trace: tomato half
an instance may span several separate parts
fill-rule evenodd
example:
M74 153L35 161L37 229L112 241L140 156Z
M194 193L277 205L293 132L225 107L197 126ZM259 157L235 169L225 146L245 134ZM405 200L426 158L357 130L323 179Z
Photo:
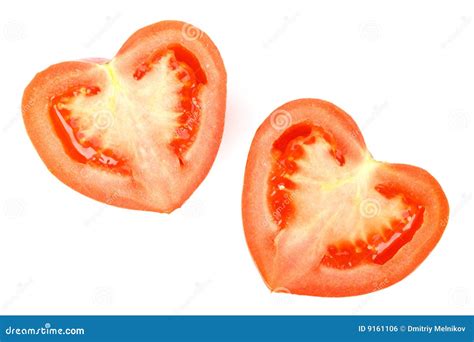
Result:
M27 131L40 156L50 171L65 184L85 195L103 202L120 207L169 213L182 205L206 176L216 156L223 132L226 98L226 72L217 48L206 34L195 27L179 21L164 21L143 28L132 35L110 61L96 59L58 63L37 74L25 90L23 100L23 117Z
M242 204L243 220L246 238L251 253L268 287L273 290L308 295L336 297L358 295L375 291L394 284L408 275L425 259L440 239L447 223L449 210L447 199L438 182L425 170L409 165L383 163L374 160L367 149L360 131L350 116L331 103L314 99L300 99L281 106L266 119L257 131L250 149L245 174Z

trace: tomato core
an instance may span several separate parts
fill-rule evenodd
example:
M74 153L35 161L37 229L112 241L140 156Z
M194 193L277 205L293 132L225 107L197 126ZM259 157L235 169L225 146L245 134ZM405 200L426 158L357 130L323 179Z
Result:
M392 201L398 205L398 209L379 220L364 217L360 218L364 228L359 237L327 243L327 250L321 262L323 266L340 269L346 269L355 267L364 263L384 264L389 260L406 244L410 241L423 222L424 208L416 203L399 191L384 184L376 184L372 190L387 200ZM294 181L294 177L299 171L298 162L308 156L310 144L324 143L330 155L341 168L346 164L344 156L338 147L333 135L320 127L307 123L299 123L288 128L272 145L272 156L274 161L268 182L268 202L274 220L280 229L286 229L296 214L293 202L293 195L295 191L302 190L301 185ZM316 211L313 215L320 215ZM319 223L324 226L324 221ZM358 181L355 177L353 182ZM326 185L322 181L322 186Z
M335 141L331 134L319 127L306 123L300 123L290 127L273 143L272 150L272 156L275 161L270 175L268 196L271 210L273 217L280 228L285 228L288 224L289 219L294 212L294 208L291 202L291 191L296 190L296 184L290 179L293 174L297 172L298 168L296 161L304 157L305 153L302 146L315 144L320 139L324 140L331 146L330 153L342 167L345 163L344 157L341 152L337 149Z
M142 79L153 67L159 60L168 54L168 66L171 70L176 72L176 76L182 84L180 92L180 104L175 110L182 113L177 119L178 125L175 131L175 138L171 141L170 146L178 157L181 165L184 165L183 156L187 149L191 146L195 139L199 126L201 106L199 100L199 93L202 85L208 83L205 74L195 56L181 45L174 44L168 46L167 49L156 51L143 63L138 67L134 74L134 78L138 80Z
M100 93L100 88L93 86L81 86L73 88L59 96L52 97L50 108L50 116L56 133L60 139L67 154L78 162L85 163L89 163L116 171L122 174L129 174L130 172L125 160L116 155L112 150L102 148L100 138L90 139L86 139L78 128L78 123L75 119L71 117L71 111L64 107L75 97L80 95L88 97L94 96Z
M402 219L392 219L389 226L384 227L382 234L378 233L370 233L367 240L361 239L357 239L355 242L346 240L328 246L326 254L322 260L322 264L328 267L340 269L348 269L364 263L384 264L389 260L406 244L411 241L416 232L421 226L423 222L424 207L415 204L403 197L403 200L407 207ZM382 195L386 196L382 184L375 187Z
M157 77L170 80L169 91L177 93L178 99L172 109L174 121L172 137L168 141L169 147L176 155L182 167L184 163L184 155L195 140L200 125L201 107L199 97L201 88L207 81L206 77L197 60L190 52L180 45L170 45L166 49L154 52L150 57L135 70L133 77L138 83L160 63L166 63L167 76L159 73ZM84 115L75 112L81 109L71 109L72 102L79 97L89 98L106 92L96 86L89 86L83 85L71 89L50 99L50 115L54 128L62 143L67 154L76 161L106 168L111 171L118 172L122 174L130 174L130 169L127 164L126 151L122 151L114 145L110 148L104 136L109 127L97 127L94 115ZM107 116L105 120L115 120L116 112L105 110ZM125 115L133 116L138 113L131 112ZM107 104L107 99L102 102ZM158 116L162 113L154 113ZM133 96L133 91L129 93Z

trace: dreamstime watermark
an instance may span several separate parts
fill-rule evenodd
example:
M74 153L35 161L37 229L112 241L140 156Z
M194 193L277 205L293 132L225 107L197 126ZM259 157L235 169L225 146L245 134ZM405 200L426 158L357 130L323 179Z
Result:
M8 299L3 303L2 307L3 309L7 309L12 306L15 302L21 298L21 297L26 291L33 283L33 279L31 277L29 278L23 282L19 282L16 287L14 294Z
M193 219L197 219L203 217L207 212L207 208L204 201L200 201L198 200L196 201L190 201L186 202L184 206L178 212L188 218Z
M292 200L291 194L287 193L286 192L283 196L284 200L280 202L279 206L273 210L272 215L274 219L276 222L280 222L282 218L282 214L285 209L291 204Z
M457 288L453 288L450 292L450 301L454 306L459 307L465 307L469 305L471 301L471 295L470 290L464 287L455 287Z
M20 121L21 115L22 114L17 113L16 115L12 116L8 122L4 125L2 129L3 133L5 133L11 128L18 122Z
M379 118L389 105L387 100L382 103L373 106L373 109L370 115L360 126L361 131L368 128L373 122ZM356 129L352 129L349 133L351 137L358 140L362 138L360 130ZM339 142L338 147L339 150L343 150L347 148L347 145L352 143L352 139L347 139L349 140Z
M107 287L97 287L95 291L92 298L92 302L100 306L110 306L113 302L113 292L111 288Z
M112 16L108 16L105 18L105 22L98 32L93 35L86 43L84 46L86 47L90 47L91 46L105 34L121 16L121 13L116 13Z
M381 209L381 207L380 203L377 199L371 198L367 198L363 200L362 200L359 205L359 211L361 216L365 218L371 218L375 217L380 214Z
M21 22L15 21L9 21L5 24L4 24L2 32L3 36L7 41L11 42L15 42L24 39L26 35L25 25Z
M445 48L451 44L453 42L460 36L462 32L464 32L469 25L471 23L472 19L471 17L462 16L461 18L461 22L454 32L451 33L446 40L441 43L441 48Z
M271 296L272 302L273 302L280 306L281 305L286 307L293 302L294 297L289 295L293 294L289 288L283 286L279 286L274 288L271 290L272 298Z
M210 278L205 281L201 282L196 282L194 288L192 292L186 299L182 305L178 307L177 311L179 312L187 308L196 298L200 296L211 283L212 282L212 278Z
M288 288L284 287L277 287L271 290L272 293L277 293L292 294L292 293Z
M22 103L20 109L15 114L15 115L10 118L6 124L2 127L2 131L5 133L18 122L21 118L23 113L29 112L33 107L35 102L30 98L28 102Z
M381 35L381 28L379 24L374 20L369 20L359 25L359 30L360 36L361 38L370 42L374 42L380 39Z
M184 24L183 24L181 32L184 39L188 41L194 41L199 39L203 36L203 32L198 28L192 25L186 23Z
M284 130L291 126L292 122L292 118L291 113L287 111L282 109L278 109L271 114L270 119L271 126L275 129L281 131L279 130Z
M460 198L458 202L450 209L450 213L449 216L444 218L442 224L444 226L448 225L448 221L452 221L467 204L472 200L473 194L469 192L465 192L463 193L462 193Z
M374 105L372 112L368 118L364 121L360 127L362 129L366 128L376 120L388 107L388 101L384 101L382 104Z
M381 290L385 288L390 285L388 278L384 278L382 281L378 282L374 282L372 285L372 291L370 292L373 292ZM356 314L362 310L367 304L370 300L372 296L368 295L364 297L364 298L357 306L353 311L353 314Z
M94 213L88 218L84 221L84 226L88 226L91 224L100 217L107 208L107 205L113 205L116 201L121 195L122 194L118 191L114 191L110 196L108 196L104 202L105 204Z
M99 130L105 130L113 126L114 124L115 118L112 112L107 110L103 110L94 114L94 116L93 123L95 128Z
M2 204L2 210L5 217L9 219L17 219L22 217L25 215L26 207L26 203L23 199L19 198L12 198L5 200Z
M195 125L199 124L199 115L197 112L193 111L191 114L191 116L187 118L186 123L183 125L178 127L175 131L176 137L179 139L188 139L190 135L190 133L193 129Z
M460 130L465 129L470 126L471 120L470 114L467 111L459 109L460 110L456 110L449 115L448 119L449 121L447 125L449 129L454 130Z
M300 15L300 13L296 12L283 18L283 21L270 37L266 40L264 41L263 46L264 48L268 48L275 42L287 31L291 24L293 24L297 19Z
M85 335L85 328L53 328L50 322L44 324L44 326L39 327L35 328L15 327L10 326L6 327L4 331L5 335L9 336L32 335Z

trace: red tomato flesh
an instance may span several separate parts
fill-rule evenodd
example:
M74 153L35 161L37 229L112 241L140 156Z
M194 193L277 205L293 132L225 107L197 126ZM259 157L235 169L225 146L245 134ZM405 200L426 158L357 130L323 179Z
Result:
M259 129L252 143L247 163L242 202L243 221L247 240L251 252L267 285L272 289L284 288L286 292L322 296L346 296L371 292L393 284L412 272L426 257L440 238L446 225L449 209L445 195L436 180L424 170L412 166L384 163L374 160L366 148L361 134L352 119L340 109L324 100L303 99L290 102L275 110ZM290 117L291 124L282 129L276 125L273 116L282 113Z
M161 212L170 212L181 206L206 176L216 156L223 132L226 95L226 74L219 52L207 35L202 32L195 37L184 35L190 24L174 21L165 21L143 28L130 37L114 58L108 61L94 59L76 62L65 62L54 65L38 74L25 90L23 116L28 133L40 156L53 174L70 187L90 197L120 207Z

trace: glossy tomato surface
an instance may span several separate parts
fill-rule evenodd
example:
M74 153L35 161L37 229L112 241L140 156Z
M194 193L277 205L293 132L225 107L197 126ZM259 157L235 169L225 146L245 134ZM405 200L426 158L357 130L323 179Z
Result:
M335 297L357 295L376 291L396 283L408 275L427 257L441 237L447 223L449 210L447 199L440 185L427 171L414 166L380 162L373 159L356 124L348 114L330 102L314 99L300 99L286 104L275 110L263 123L257 131L251 146L246 167L242 203L243 222L248 246L258 268L268 287L273 290L298 294Z
M181 206L207 175L218 151L223 131L226 100L226 72L218 50L208 36L196 27L177 21L164 21L143 28L134 33L111 60L95 59L58 63L37 74L25 90L23 100L23 118L29 136L40 156L50 171L65 184L85 195L108 204L127 208L163 212L170 212Z

